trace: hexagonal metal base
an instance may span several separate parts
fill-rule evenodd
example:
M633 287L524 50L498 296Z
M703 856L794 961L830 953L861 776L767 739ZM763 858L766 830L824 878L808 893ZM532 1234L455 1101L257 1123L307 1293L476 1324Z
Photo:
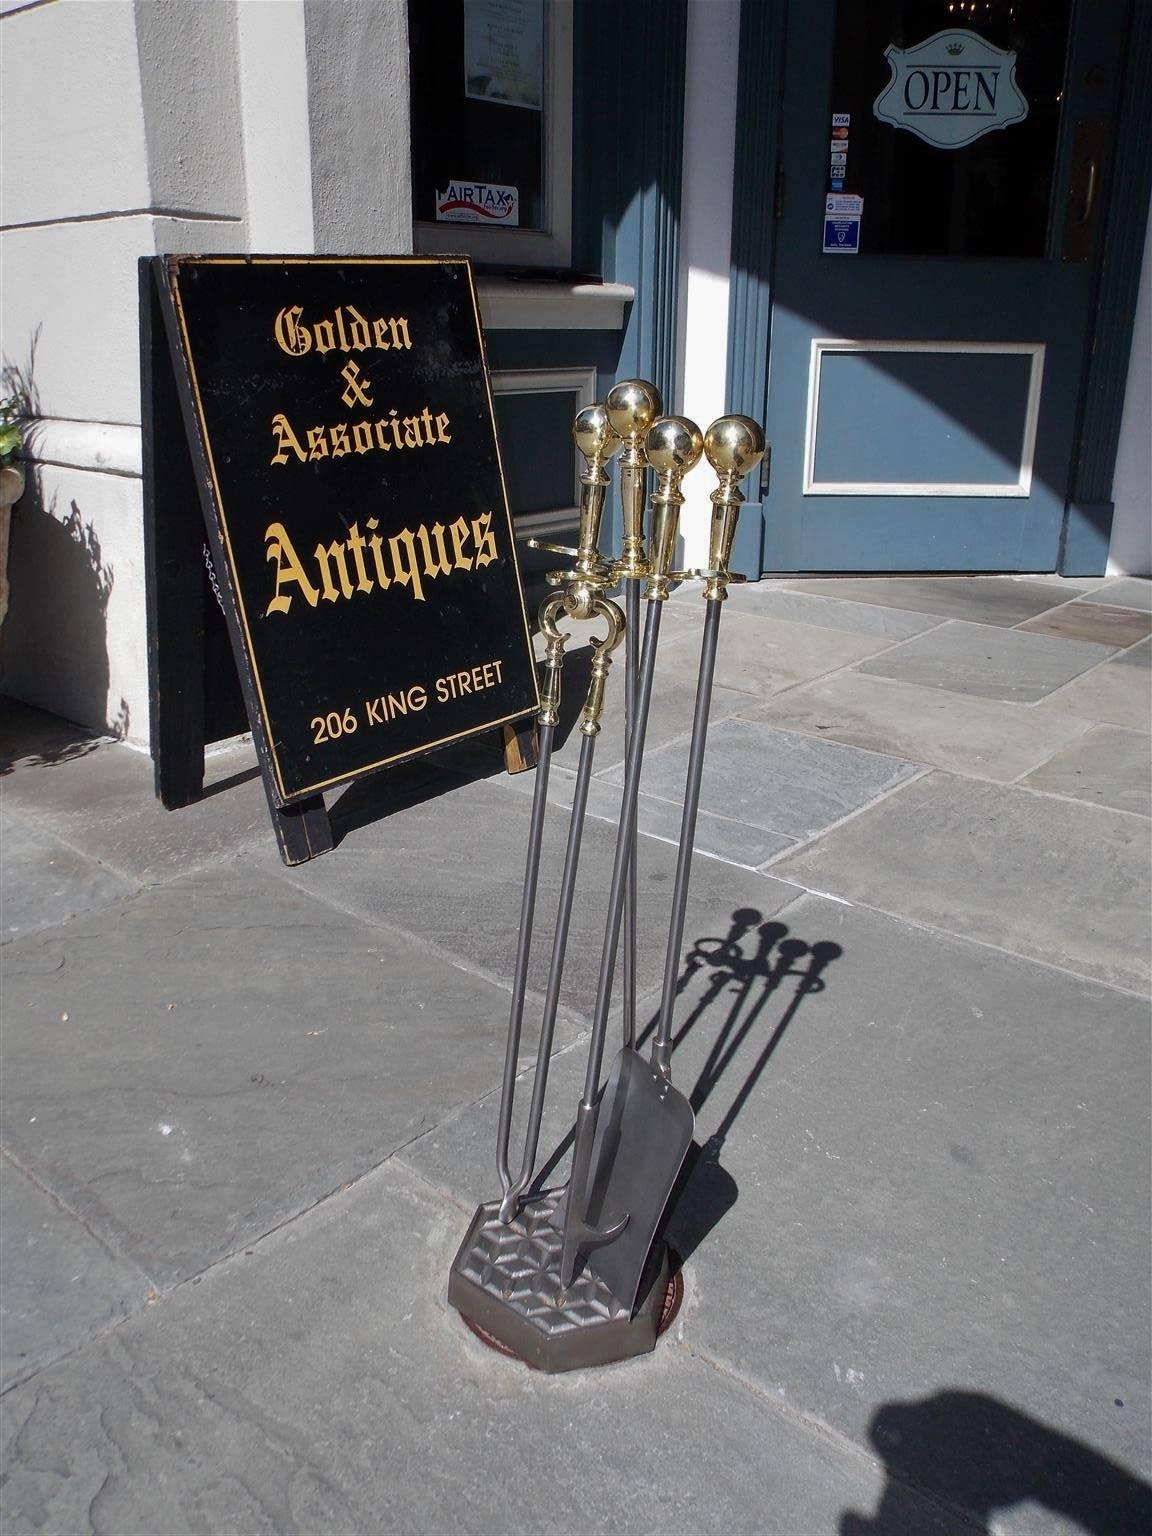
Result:
M498 1221L499 1201L479 1206L451 1269L447 1299L467 1319L523 1361L544 1372L553 1373L608 1364L652 1350L659 1331L669 1276L668 1252L661 1243L652 1254L635 1313L629 1313L600 1279L585 1268L565 1294L559 1284L562 1231L552 1222L562 1191L553 1191L525 1203L512 1223Z

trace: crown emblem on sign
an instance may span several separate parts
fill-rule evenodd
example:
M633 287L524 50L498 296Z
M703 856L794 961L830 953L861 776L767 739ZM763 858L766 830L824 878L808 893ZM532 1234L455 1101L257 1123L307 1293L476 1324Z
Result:
M949 55L956 56L960 55L964 49L964 44L959 41L955 41L946 45L946 51Z

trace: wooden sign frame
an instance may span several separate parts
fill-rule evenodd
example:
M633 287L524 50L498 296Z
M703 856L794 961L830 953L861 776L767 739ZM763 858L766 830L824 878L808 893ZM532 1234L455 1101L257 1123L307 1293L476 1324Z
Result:
M208 257L172 256L141 259L139 263L150 688L157 794L168 808L187 804L202 794L205 742L251 728L281 856L288 865L306 861L333 846L322 791L501 725L505 727L505 764L514 772L533 762L531 717L538 708L536 673L495 429L494 411L472 274L466 258ZM468 354L452 376L470 371L473 406L480 376L487 408L462 414L457 464L470 443L477 447L476 473L490 482L492 510L485 575L503 600L491 614L493 630L508 664L508 686L494 692L494 704L442 698L443 731L433 723L425 733L413 726L393 751L365 740L364 754L331 761L332 771L313 770L311 749L301 754L299 720L287 732L261 687L260 663L267 677L280 655L265 639L253 644L253 529L245 528L247 568L236 559L226 498L213 456L213 426L197 374L195 347L181 295L180 278L192 268L197 281L245 291L242 269L270 266L273 288L288 268L451 267L439 276L461 294L465 276L478 343L479 374L468 317L463 315ZM357 611L357 654L363 653L366 621L373 625L374 646L400 611L380 604L367 621L364 601ZM227 628L239 691L219 665L222 625ZM231 413L221 414L218 382L215 428L233 450ZM465 621L462 633L469 659L474 659L476 624ZM334 633L331 612L308 596L328 636ZM301 647L299 632L286 627L289 678L293 680L292 646ZM356 560L362 583L366 582L364 544L357 532ZM438 522L434 529L443 568L448 535ZM248 474L261 473L263 461L247 454ZM416 615L426 623L436 605L425 602ZM477 688L494 674L472 667ZM467 590L465 572L457 571L456 596ZM267 593L261 590L257 616L264 618ZM202 275L204 268L232 268L230 273ZM280 595L281 565L275 565L275 594ZM235 374L235 359L223 371L224 383ZM382 579L380 539L376 540L377 571ZM301 600L295 623L310 616ZM235 496L235 505L247 511L247 498ZM323 285L330 275L317 272L314 282Z

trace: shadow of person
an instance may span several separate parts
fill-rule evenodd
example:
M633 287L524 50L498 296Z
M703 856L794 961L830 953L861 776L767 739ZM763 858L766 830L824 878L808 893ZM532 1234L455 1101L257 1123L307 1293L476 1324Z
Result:
M982 1522L978 1528L990 1533L995 1513L1029 1501L1072 1522L1093 1536L1146 1536L1152 1529L1152 1487L1106 1456L988 1395L949 1389L919 1401L886 1403L877 1410L869 1426L869 1436L884 1462L889 1480L872 1517L848 1510L839 1523L840 1536L906 1536L908 1484Z

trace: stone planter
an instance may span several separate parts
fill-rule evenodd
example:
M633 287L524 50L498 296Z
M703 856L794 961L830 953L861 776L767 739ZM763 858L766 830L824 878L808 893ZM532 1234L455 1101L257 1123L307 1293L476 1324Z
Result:
M2 626L7 612L9 596L9 585L7 577L7 563L12 509L25 490L25 467L23 463L13 463L0 468L0 626Z

